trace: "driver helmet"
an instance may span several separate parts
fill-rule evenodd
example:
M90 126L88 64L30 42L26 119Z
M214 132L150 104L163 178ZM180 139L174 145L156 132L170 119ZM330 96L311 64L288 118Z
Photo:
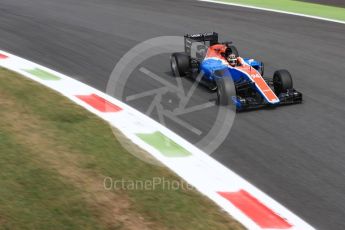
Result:
M228 55L227 60L232 67L236 66L237 64L237 59L235 54L232 53Z

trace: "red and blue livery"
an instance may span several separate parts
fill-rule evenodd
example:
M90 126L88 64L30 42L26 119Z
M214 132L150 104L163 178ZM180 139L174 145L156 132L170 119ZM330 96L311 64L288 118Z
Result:
M286 70L277 70L271 78L264 78L264 64L260 61L248 58L241 58L237 49L231 42L218 43L218 33L207 33L188 35L184 36L185 51L181 53L173 53L171 56L171 66L174 77L189 77L197 81L208 88L212 91L217 93L217 104L224 105L234 104L239 111L248 109L252 109L266 107L273 107L278 105L295 104L302 102L302 94L294 89L291 74ZM228 59L229 55L236 58L235 63L230 63Z

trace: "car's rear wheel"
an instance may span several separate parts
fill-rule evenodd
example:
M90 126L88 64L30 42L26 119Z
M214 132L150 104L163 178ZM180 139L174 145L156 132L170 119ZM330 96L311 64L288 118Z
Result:
M171 56L171 69L174 77L182 77L187 75L187 74L190 70L190 56L185 53L173 53Z
M223 106L225 106L231 104L232 98L232 96L235 96L236 94L234 86L232 80L231 81L229 77L225 77L221 78L217 78L216 80L217 90L217 104Z
M293 89L293 83L291 75L287 70L276 70L273 77L273 84L276 95L280 95L280 94L285 92L290 89Z

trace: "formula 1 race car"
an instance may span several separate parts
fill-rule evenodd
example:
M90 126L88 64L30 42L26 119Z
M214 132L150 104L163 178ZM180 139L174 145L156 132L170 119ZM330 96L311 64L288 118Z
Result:
M264 64L257 60L246 58L241 58L237 49L231 42L218 43L218 33L212 33L207 33L188 35L184 36L185 51L180 53L173 53L171 56L171 69L175 77L182 77L186 76L197 81L211 90L217 92L217 104L224 105L234 104L238 111L272 106L302 103L302 94L293 88L293 82L290 73L286 70L276 70L272 78L264 78ZM227 58L231 56L236 58L235 63L230 63Z

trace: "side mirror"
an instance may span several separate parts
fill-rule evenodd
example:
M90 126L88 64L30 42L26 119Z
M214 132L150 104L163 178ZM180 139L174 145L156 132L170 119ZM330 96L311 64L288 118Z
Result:
M260 69L259 71L262 77L264 74L264 64L265 63L261 62Z

